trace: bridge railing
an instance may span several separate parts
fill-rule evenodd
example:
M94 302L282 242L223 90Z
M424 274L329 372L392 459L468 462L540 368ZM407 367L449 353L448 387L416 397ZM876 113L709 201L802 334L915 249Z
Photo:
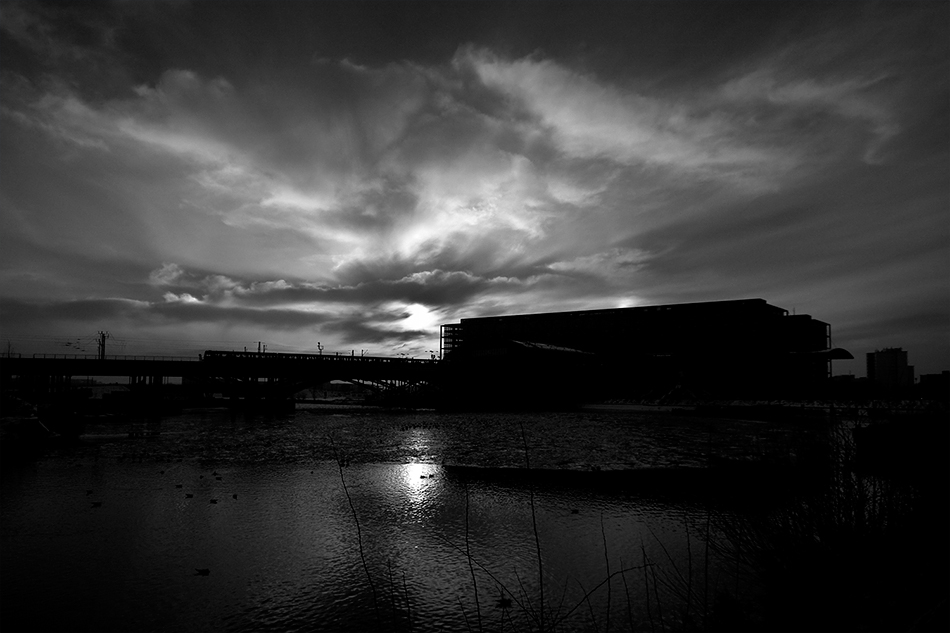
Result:
M208 350L203 355L203 360L227 360L238 359L257 360L321 362L321 361L366 363L421 364L438 364L438 359L396 357L360 356L341 354L308 354L228 351Z
M425 365L438 363L440 359L434 358L385 357L377 356L360 356L341 354L310 354L222 351L210 350L194 356L132 355L106 355L103 359L96 355L45 353L32 354L29 358L40 359L75 360L157 361L179 361L197 362L201 361L242 359L251 360L284 361L336 362L404 364ZM3 358L25 358L20 354L2 355Z
M100 360L111 360L134 361L140 360L155 361L200 361L197 356L192 357L144 355L107 355ZM101 358L97 355L63 354L51 354L40 353L32 355L32 358L41 359L99 360Z

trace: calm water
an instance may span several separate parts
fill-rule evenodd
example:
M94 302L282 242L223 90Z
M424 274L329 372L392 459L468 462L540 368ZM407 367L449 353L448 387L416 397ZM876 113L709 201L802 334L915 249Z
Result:
M585 487L465 479L441 465L524 466L526 439L532 468L607 469L704 465L709 456L741 456L789 452L795 426L639 414L449 415L425 413L398 415L375 413L332 414L299 409L294 415L251 418L222 411L193 412L162 419L88 426L80 444L55 448L16 467L5 465L2 486L2 630L123 631L476 630L507 630L547 629L582 630L680 628L688 595L694 615L702 612L701 597L722 582L746 590L747 581L705 548L705 529L716 540L715 518L735 510L684 497L636 494ZM628 568L585 598L585 594L621 568Z

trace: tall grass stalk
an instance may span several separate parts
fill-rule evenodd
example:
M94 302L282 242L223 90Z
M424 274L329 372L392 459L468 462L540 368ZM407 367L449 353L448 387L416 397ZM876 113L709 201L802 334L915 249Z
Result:
M708 630L709 624L709 564L710 542L709 538L710 534L710 525L711 513L707 504L706 514L705 537L704 560L704 584L703 625L704 629Z
M487 567L472 555L470 559L473 565L486 574L499 588L503 595L507 595L532 621L539 630L541 626L541 615L531 602L520 575L514 570L515 576L519 584L519 594L515 593L510 589ZM647 561L644 565L628 567L623 567L616 571L612 572L591 589L584 592L583 596L569 609L563 614L559 614L549 621L545 620L546 625L552 630L556 629L559 624L566 621L583 606L589 603L590 597L613 580L617 576L625 576L628 572L643 570L646 578L649 571L655 564ZM440 536L444 543L465 557L466 551L448 539ZM472 630L459 597L459 602L466 619L468 629ZM646 560L646 555L644 550L644 560Z
M470 625L467 614L466 614L464 606L461 600L461 596L457 596L457 600L464 620L466 625L466 630L470 632L472 631L471 625Z
M468 561L473 587L473 591L475 602L478 627L479 631L483 631L478 592L477 582L471 554L469 530L469 513L470 499L468 483L464 482L465 496L465 535L466 557Z
M389 581L390 599L392 611L393 622L397 622L397 611L395 595L394 577L393 576L392 560L388 558L387 563Z
M600 519L603 544L603 549L605 562L605 566L608 580L607 585L606 621L606 631L609 633L610 623L611 599L611 585L609 580L610 578L610 568L605 527L604 523L603 512L601 512Z
M686 604L684 616L684 622L688 624L690 621L690 615L689 613L692 601L692 563L691 540L689 532L689 527L688 518L684 515L684 522L686 533L687 557L688 566L687 577L687 591Z
M597 624L596 619L592 605L589 598L589 593L585 589L581 581L577 579L577 583L581 590L587 605L593 629L597 629Z
M644 582L647 611L649 620L650 621L651 631L655 631L655 627L652 615L649 586L649 579L647 567L648 566L647 557L645 549L645 545L641 535L641 549L643 564L642 566L644 574Z
M471 562L487 575L491 580L495 582L500 589L524 612L533 616L533 611L529 602L521 599L504 585L491 570L486 567L474 557L471 557ZM466 552L450 540L443 536L437 534L436 536L441 539L448 546L458 551L461 555L465 556ZM522 585L522 596L527 598L527 596ZM515 571L516 575L520 581L520 577L517 576L517 571Z
M555 622L555 625L566 620L584 604L587 599L603 587L613 578L619 575L622 576L629 572L641 569L638 565L637 567L629 567L621 569L612 573L588 591L585 594L577 603ZM652 562L642 566L645 571L654 565Z
M544 592L543 564L540 540L537 522L533 488L529 488L529 497L531 512L532 524L535 540L538 565L539 601L539 626L541 633L545 632L545 624L544 617L545 613ZM527 440L523 422L519 420L524 448L526 469L530 471L530 460Z
M407 613L408 624L410 633L412 632L412 619L410 599L410 593L409 595L407 580L405 571L403 571L403 586L406 599Z
M380 616L376 588L369 570L365 555L360 525L355 507L347 487L343 470L343 461L341 456L337 453L336 458L339 474L344 492L349 504L356 528L357 533L359 553L362 564L367 580L372 592L373 598L374 611L377 621L380 622Z
M556 610L555 609L552 618L553 622L559 622L562 616L562 612L567 595L568 583L567 579L565 579L563 585L561 597Z
M623 581L627 605L627 610L628 622L631 632L635 630L633 619L632 607L629 590L626 578L626 575L622 574L621 577ZM620 565L623 569L623 560L621 556L620 561Z
M664 628L664 622L662 606L658 590L658 585L655 566L651 566L650 570L652 575L654 595L656 600L658 616L661 628Z

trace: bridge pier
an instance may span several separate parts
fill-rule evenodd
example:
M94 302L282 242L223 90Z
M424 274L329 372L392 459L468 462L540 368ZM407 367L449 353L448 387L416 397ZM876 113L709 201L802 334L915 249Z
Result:
M221 395L228 401L228 406L234 409L245 409L257 411L284 412L293 410L295 405L292 393L285 393L285 382L275 377L268 377L244 376L246 377L226 378Z
M63 396L70 391L72 376L66 375L36 375L19 377L19 388L25 399L35 404L45 403Z

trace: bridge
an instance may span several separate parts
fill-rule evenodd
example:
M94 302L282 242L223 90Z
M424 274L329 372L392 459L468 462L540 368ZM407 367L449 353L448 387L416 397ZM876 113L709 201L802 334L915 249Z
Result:
M50 399L69 391L72 377L128 377L130 388L143 395L156 394L169 378L180 378L183 384L202 394L219 394L233 401L283 403L291 402L294 394L306 388L336 380L364 385L378 392L389 401L405 400L435 385L440 360L328 354L305 354L209 350L194 357L49 355L39 354L27 357L14 355L0 357L0 375L5 389L12 387L34 400Z

